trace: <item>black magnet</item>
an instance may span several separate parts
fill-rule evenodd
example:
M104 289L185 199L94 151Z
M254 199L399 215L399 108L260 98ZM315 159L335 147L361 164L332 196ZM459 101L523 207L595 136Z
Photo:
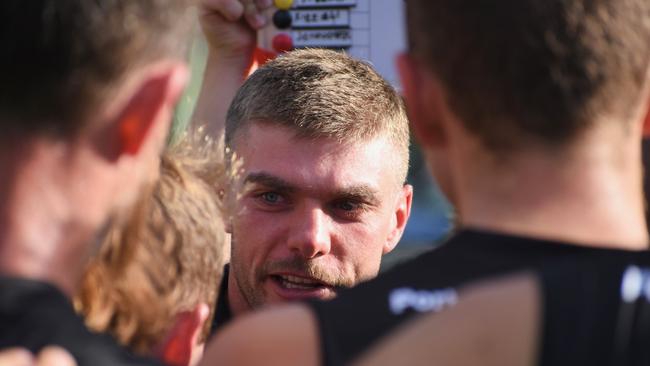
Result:
M292 21L292 17L290 12L286 10L277 10L273 16L273 22L275 26L279 29L286 29L290 27L291 27Z

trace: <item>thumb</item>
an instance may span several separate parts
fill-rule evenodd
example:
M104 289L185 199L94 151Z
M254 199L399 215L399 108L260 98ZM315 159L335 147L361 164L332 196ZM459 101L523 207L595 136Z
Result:
M62 348L57 346L49 346L45 348L38 354L36 362L36 366L76 366L77 364L75 360L72 355Z
M28 351L24 349L14 348L0 351L0 366L29 366L33 365L33 358L32 354Z

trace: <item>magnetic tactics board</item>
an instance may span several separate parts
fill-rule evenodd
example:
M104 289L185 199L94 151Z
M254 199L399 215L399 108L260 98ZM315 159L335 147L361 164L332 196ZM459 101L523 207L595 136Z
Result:
M343 50L355 57L369 61L387 79L399 88L394 62L396 54L404 49L405 41L403 0L274 0L275 6L269 10L269 16L272 20L271 24L259 33L259 46L273 52L280 52L291 49L309 47L320 47Z

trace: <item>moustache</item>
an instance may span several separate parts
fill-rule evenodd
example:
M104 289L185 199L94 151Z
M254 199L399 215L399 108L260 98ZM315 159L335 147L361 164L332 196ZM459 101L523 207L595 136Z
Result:
M286 272L298 274L312 279L330 287L337 289L351 288L354 284L354 280L345 277L339 273L325 267L324 265L313 260L307 260L297 257L266 262L258 272L258 280L262 281L269 276Z

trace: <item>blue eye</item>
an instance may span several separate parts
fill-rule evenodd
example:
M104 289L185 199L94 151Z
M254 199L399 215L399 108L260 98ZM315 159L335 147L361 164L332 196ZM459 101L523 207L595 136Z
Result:
M344 211L352 211L359 208L359 204L353 202L347 201L342 201L337 204L338 208Z
M291 207L291 197L282 193L279 193L275 191L260 191L255 193L252 197L257 207L262 210L271 212L278 211L282 211Z
M277 203L281 200L281 196L278 194L274 192L264 192L266 193L262 193L260 196L265 202L270 203L272 204Z
M341 201L334 202L331 207L333 208L335 214L342 219L354 221L363 219L364 214L367 210L367 205L362 202L359 202L355 200L339 200Z

